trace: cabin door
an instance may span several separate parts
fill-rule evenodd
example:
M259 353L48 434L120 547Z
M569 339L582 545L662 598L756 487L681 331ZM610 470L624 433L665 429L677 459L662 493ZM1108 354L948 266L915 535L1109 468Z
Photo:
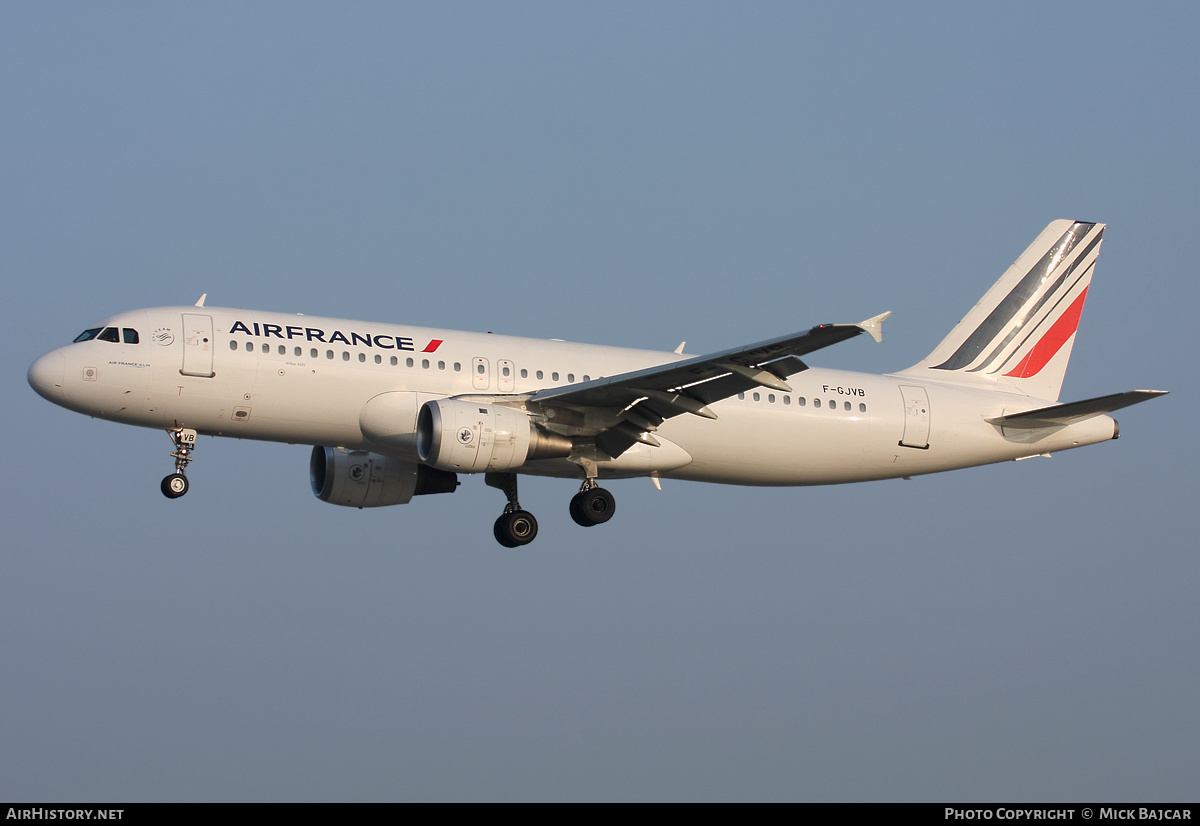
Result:
M184 375L210 378L214 376L213 365L213 325L212 316L184 313L182 317L184 339L183 350L183 364L180 372Z
M927 393L924 387L902 385L899 389L903 396L905 414L903 436L899 443L902 446L924 449L929 448L930 414L930 407Z

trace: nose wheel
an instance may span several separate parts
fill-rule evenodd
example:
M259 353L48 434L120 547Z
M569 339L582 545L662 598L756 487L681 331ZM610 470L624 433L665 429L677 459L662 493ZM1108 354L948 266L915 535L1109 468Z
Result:
M167 476L162 481L160 487L163 495L170 499L178 498L182 496L187 492L189 485L186 476L181 473L176 473Z
M186 494L189 488L189 484L185 474L186 467L191 461L197 435L195 430L188 428L177 428L168 431L168 435L172 438L175 448L171 455L175 460L175 473L168 475L162 481L160 487L162 494L170 499L176 499Z
M615 512L615 499L610 492L597 486L594 479L589 478L584 483L580 491L571 499L569 507L571 517L580 526L589 527L604 523L611 519Z

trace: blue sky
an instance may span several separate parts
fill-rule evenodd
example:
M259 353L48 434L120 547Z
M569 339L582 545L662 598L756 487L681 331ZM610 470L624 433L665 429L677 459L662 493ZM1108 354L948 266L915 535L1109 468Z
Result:
M422 799L1191 800L1200 740L1195 492L1193 227L1198 215L1196 9L1190 4L556 4L44 4L0 6L0 230L6 297L4 543L0 567L0 800L407 800ZM655 348L701 352L894 309L883 347L859 339L818 354L813 364L886 372L924 357L1050 219L1102 220L1110 224L1064 389L1064 400L1146 386L1173 395L1121 413L1121 440L1053 457L912 480L820 489L750 489L636 480L611 484L620 508L612 523L583 532L566 516L571 482L525 481L521 500L541 521L539 541L518 553L499 549L490 534L503 497L472 478L454 495L375 512L337 509L311 497L305 448L202 439L187 498L168 503L156 488L171 465L166 436L84 418L44 403L24 383L29 362L109 313L142 306L208 303Z

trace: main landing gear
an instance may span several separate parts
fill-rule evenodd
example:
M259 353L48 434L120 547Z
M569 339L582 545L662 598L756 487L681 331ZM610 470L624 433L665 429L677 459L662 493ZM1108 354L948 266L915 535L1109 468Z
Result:
M189 488L189 484L185 474L186 467L192 460L191 454L194 449L197 435L195 430L187 428L178 428L167 431L172 439L176 449L171 455L175 460L175 473L168 475L162 480L160 488L164 496L170 499L176 499L186 494Z
M494 536L503 547L514 548L528 544L536 538L538 525L533 515L520 507L517 492L517 475L510 473L487 473L484 478L487 485L502 490L508 499L504 512L497 519L494 525ZM615 514L615 500L610 492L597 486L595 479L590 477L584 481L579 492L570 501L570 514L577 524L588 527L604 523Z
M504 547L513 548L528 544L536 538L538 527L537 522L533 515L520 507L517 494L517 474L507 473L485 473L485 483L504 492L508 501L503 512L494 525L494 537Z
M594 478L587 478L582 485L580 491L571 499L569 508L572 519L580 526L589 527L609 521L615 512L615 500L612 494L603 488L598 487Z

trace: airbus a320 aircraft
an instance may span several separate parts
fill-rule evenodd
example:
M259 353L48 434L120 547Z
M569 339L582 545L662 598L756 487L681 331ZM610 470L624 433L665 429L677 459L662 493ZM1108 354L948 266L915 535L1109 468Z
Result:
M1034 456L1117 438L1118 426L1108 413L1165 392L1138 390L1063 404L1057 402L1105 225L1061 220L1050 224L926 359L906 370L880 376L809 367L800 357L863 333L880 342L885 313L856 324L832 324L702 356L647 351L266 312L192 306L135 310L108 318L31 364L27 381L41 396L70 410L123 423L166 430L174 442L175 472L163 479L160 490L170 499L185 495L197 434L310 444L312 491L323 501L357 508L404 504L417 495L454 492L460 473L481 473L508 498L493 534L507 548L527 544L537 536L537 521L518 504L517 473L583 480L568 509L575 523L595 527L614 516L615 500L596 480L644 476L744 485L816 485L905 477Z

